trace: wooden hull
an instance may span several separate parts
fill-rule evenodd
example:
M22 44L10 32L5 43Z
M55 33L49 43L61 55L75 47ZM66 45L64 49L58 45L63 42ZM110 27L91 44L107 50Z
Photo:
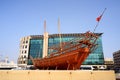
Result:
M62 54L57 55L49 58L44 58L40 59L40 58L33 59L33 63L36 68L41 69L51 69L66 70L72 70L79 69L81 64L82 64L82 62L86 59L90 52L89 48L80 48L76 50L73 50L69 52Z
M87 33L84 33L82 38L78 38L74 39L71 41L64 43L65 42L61 43L61 47L60 45L54 45L48 49L52 49L53 50L53 54L51 51L50 55L46 56L48 57L40 58L33 58L35 59L31 58L31 59L35 67L39 69L51 69L66 70L74 70L79 69L82 63L93 50L94 52L94 48L95 49L97 44L95 44L98 37L99 36L97 36L93 33L89 32L85 32ZM54 52L55 51L57 52Z

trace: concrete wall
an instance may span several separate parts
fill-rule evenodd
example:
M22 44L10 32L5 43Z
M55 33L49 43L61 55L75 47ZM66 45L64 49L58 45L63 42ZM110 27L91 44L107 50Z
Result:
M114 71L92 71L78 70L74 70L76 71L72 70L0 70L0 80L115 80L115 76Z

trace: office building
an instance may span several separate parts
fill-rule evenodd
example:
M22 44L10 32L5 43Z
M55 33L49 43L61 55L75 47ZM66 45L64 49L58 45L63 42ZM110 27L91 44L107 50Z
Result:
M113 70L114 68L114 63L113 58L105 58L104 64L106 65L108 70Z
M120 50L117 51L113 53L114 64L114 68L116 71L120 70Z

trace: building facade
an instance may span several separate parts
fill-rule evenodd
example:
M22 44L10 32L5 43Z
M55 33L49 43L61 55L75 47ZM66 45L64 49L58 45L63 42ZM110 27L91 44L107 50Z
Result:
M120 71L120 50L117 51L113 53L114 66L114 67L117 72L119 68Z
M43 35L33 35L31 36L23 37L20 42L20 54L18 60L18 64L21 65L32 65L32 61L30 60L30 56L32 56L34 58L42 58L43 54L42 55L43 51ZM104 63L104 58L102 44L102 33L95 33L100 36L97 40L97 42L96 42L98 45L96 50L89 55L87 59L83 62L83 65L103 65ZM60 39L59 34L52 34L48 36L48 55L50 54L50 50L49 47L53 45L58 44L60 43ZM61 34L61 40L62 42L66 42L72 40L72 39L82 37L81 34L83 33L75 33L71 34Z
M24 37L20 39L19 52L18 63L17 61L18 65L22 66L26 66L26 65L28 61L27 62L28 58L29 50L30 45L29 47L31 36L26 36L28 37Z
M105 58L104 63L107 67L106 69L109 70L113 70L114 68L114 63L113 58Z

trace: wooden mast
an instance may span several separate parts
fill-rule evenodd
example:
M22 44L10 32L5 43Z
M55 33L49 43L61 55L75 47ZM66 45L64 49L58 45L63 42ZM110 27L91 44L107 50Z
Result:
M43 44L43 58L47 56L48 52L48 32L46 30L46 19L44 22L44 37L43 41L44 39Z
M61 36L60 25L60 19L58 17L58 29L60 41L60 48L62 52L62 42L61 44L62 41Z

